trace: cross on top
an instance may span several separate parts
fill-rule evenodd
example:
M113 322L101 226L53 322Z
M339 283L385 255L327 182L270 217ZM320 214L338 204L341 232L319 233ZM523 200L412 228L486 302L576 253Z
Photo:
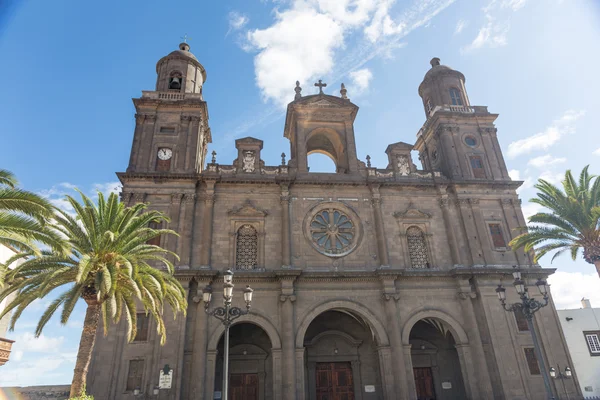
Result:
M183 37L179 37L184 41L182 42L187 43L187 40L192 38L188 38L187 32Z
M322 83L322 80L319 80L318 83L315 83L314 86L319 87L319 94L323 94L323 87L326 87L327 85L326 83Z

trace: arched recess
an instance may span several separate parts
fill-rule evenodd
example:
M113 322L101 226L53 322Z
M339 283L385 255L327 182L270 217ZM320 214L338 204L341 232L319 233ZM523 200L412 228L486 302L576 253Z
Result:
M273 324L265 317L253 311L252 313L244 315L235 320L234 324L245 323L252 323L263 329L269 337L273 349L281 349L281 341L279 333ZM225 330L224 324L219 323L212 333L207 348L208 351L216 351L219 341Z
M465 345L469 344L468 336L459 322L449 315L439 310L423 309L415 312L405 323L402 332L402 341L403 345L410 345L409 341L410 333L414 325L419 321L425 319L435 319L440 321L450 330L457 345Z
M348 171L348 164L347 153L345 148L345 144L338 132L333 129L327 128L316 128L306 136L306 152L307 156L313 153L318 153L327 155L335 162L337 172L343 172Z
M304 316L301 323L298 328L296 335L296 348L300 349L304 347L304 337L309 326L314 319L321 314L327 311L338 311L355 313L363 319L369 326L377 342L377 346L389 346L389 338L383 325L379 319L369 309L362 305L348 300L332 300L311 308L309 313Z

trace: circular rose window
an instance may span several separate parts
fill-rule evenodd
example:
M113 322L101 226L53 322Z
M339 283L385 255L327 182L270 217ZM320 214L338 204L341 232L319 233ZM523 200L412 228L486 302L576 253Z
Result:
M338 257L346 255L355 249L358 242L359 232L359 227L356 222L357 218L353 218L351 213L339 207L335 207L326 205L322 205L314 210L308 217L306 228L306 234L314 248L325 255L333 257Z

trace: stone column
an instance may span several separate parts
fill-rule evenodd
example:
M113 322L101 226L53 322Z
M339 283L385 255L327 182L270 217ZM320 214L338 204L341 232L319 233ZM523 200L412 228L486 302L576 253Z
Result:
M454 230L455 226L452 222L452 218L450 217L448 207L450 200L447 195L442 195L439 202L443 217L445 229L447 233L448 237L449 245L451 252L452 263L455 265L458 264L463 264L459 248Z
M483 219L483 214L480 207L480 200L475 198L470 198L469 203L471 206L472 214L474 219L475 225L475 231L473 231L477 233L479 248L482 255L483 253L483 260L485 264L493 263L493 257L491 251L491 247L488 240L486 239L489 235L488 230L489 229L487 225Z
M282 376L281 371L282 365L281 367L282 361L282 349L278 349L272 348L271 350L272 362L273 378L272 376L273 382L273 399L282 399L282 390L281 392L282 384Z
M416 393L416 384L414 378L413 366L412 361L412 344L403 344L403 349L404 357L406 368L406 378L408 394L408 400L417 400Z
M200 263L202 268L210 268L211 262L212 233L213 227L213 210L216 197L214 191L215 181L206 181L207 186L204 198L204 213L203 224L202 245Z
M157 116L154 114L146 114L142 130L138 148L136 166L137 171L149 171L153 169L153 162L156 155L152 153L152 142L151 138L154 136L155 126Z
M386 276L381 278L383 286L383 296L387 322L388 332L392 354L392 361L394 374L395 386L394 392L396 393L398 399L408 399L409 394L407 389L406 375L407 375L401 336L399 312L397 308L397 303L401 297L396 290L395 284L396 276Z
M180 122L178 131L179 135L177 143L177 147L178 151L176 162L175 168L179 171L187 171L188 156L190 140L190 136L192 135L192 126L191 122L192 118L190 115L180 115Z
M377 350L379 358L379 366L382 385L383 396L384 400L396 400L395 381L394 371L392 359L392 350L390 346L378 346Z
M289 188L287 184L282 184L281 187L282 192L281 193L280 199L282 207L282 230L281 234L282 252L282 267L291 267L290 246L290 224L289 205L290 201Z
M204 389L208 382L207 377L207 365L209 362L207 357L208 329L208 316L204 309L204 304L200 297L195 296L190 306L195 308L195 316L193 330L192 358L190 369L190 399L201 400L205 399ZM198 280L197 289L201 290L211 282L210 278ZM207 400L212 399L212 393L210 397L206 397ZM213 382L214 380L214 365L213 367ZM216 356L212 362L216 361Z
M214 384L216 369L216 363L218 351L216 350L206 351L206 369L204 387L204 400L212 400L214 397Z
M507 245L513 237L518 235L517 230L520 227L516 211L513 207L513 202L516 200L510 199L501 199L501 202L504 215L505 222L508 229L506 241ZM522 248L518 249L513 249L513 252L519 265L527 265L528 261L527 257Z
M480 393L478 378L477 380L476 368L474 364L470 344L456 344L455 347L457 351L460 363L467 399L474 400L488 398Z
M172 193L171 196L171 200L169 210L169 215L170 221L168 225L168 228L177 232L181 234L182 232L179 221L180 217L181 200L182 201L184 195L181 193ZM165 248L176 253L180 256L179 246L182 238L174 235L166 235L164 244Z
M290 395L289 399L295 398L296 387L295 348L294 305L296 298L294 291L294 282L297 275L280 275L279 278L281 284L280 307L281 327L283 366L283 378L282 393Z
M469 206L469 199L461 198L457 199L459 215L461 221L463 225L464 235L466 239L465 244L470 252L470 257L472 261L472 264L478 264L483 265L485 262L482 255L483 254L478 236L478 231L473 220L471 208Z
M389 266L389 262L387 244L383 223L383 217L381 207L381 196L379 192L379 185L371 185L372 201L374 212L375 227L376 231L378 247L380 266Z
M306 387L304 361L305 352L305 348L303 347L301 348L296 348L295 351L296 373L296 400L306 400L306 395L305 391Z

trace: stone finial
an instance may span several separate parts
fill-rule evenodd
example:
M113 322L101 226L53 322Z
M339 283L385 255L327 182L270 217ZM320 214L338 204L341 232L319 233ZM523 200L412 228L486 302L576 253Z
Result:
M284 166L286 165L286 154L284 153L281 154L282 162L281 160L281 165Z
M296 85L295 90L294 88L296 94L294 99L297 100L301 98L302 97L301 95L302 87L301 89L299 81L296 81Z
M371 168L371 158L368 154L366 157L367 163L367 167L370 168Z
M214 164L216 163L216 155L217 155L216 151L213 150L211 154L212 154L211 163Z
M342 100L343 99L348 99L347 94L347 89L345 87L344 83L341 83L341 88L340 92Z
M439 66L440 64L440 58L436 57L435 57L431 59L430 63L432 67L432 68L436 66Z

